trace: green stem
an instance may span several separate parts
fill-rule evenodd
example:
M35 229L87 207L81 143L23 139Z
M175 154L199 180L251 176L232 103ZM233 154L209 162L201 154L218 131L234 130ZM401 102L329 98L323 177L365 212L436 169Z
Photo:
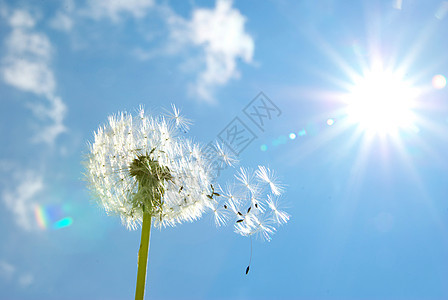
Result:
M148 255L150 235L151 223L151 214L144 212L143 215L143 221L141 239L140 247L138 257L138 267L136 288L135 299L138 300L143 300L144 298L145 287L147 268Z

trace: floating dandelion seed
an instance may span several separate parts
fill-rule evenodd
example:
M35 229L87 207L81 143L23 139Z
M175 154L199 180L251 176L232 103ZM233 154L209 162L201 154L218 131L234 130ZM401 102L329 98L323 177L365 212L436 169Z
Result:
M205 148L181 136L180 130L186 132L192 122L180 115L180 111L173 105L173 112L165 115L156 117L146 114L143 108L139 109L136 116L126 113L110 116L106 125L100 126L94 135L94 141L89 147L89 153L86 160L86 177L91 190L107 213L119 216L128 229L142 228L141 245L139 250L136 299L143 299L146 277L146 271L151 223L158 227L172 226L187 221L192 221L201 217L204 212L211 210L217 226L226 224L229 219L234 218L235 232L244 236L258 236L265 240L270 240L270 236L275 232L275 224L286 223L289 217L286 213L276 211L272 207L270 195L279 195L284 191L271 170L260 166L256 172L241 168L235 178L239 183L227 184L225 190L214 183L216 165L235 165L237 161L222 145L216 144L214 154L206 153ZM264 204L272 209L268 211L263 209Z
M217 142L215 145L216 153L221 159L223 162L224 163L230 166L234 166L238 161L233 154L228 148L223 145L222 145Z
M279 209L279 205L278 200L275 200L272 196L268 195L267 197L268 197L267 203L269 207L272 211L274 219L275 219L276 223L281 224L286 224L288 221L290 217L288 213Z
M257 171L255 173L258 178L269 185L273 194L278 195L282 194L284 190L284 186L278 182L278 180L274 172L271 170L263 166L259 166Z
M251 192L255 192L257 188L257 184L256 186L254 182L255 177L253 173L249 171L249 169L244 168L240 168L235 177L239 181L242 186L242 187L247 188L248 191Z
M173 104L172 105L172 113L171 111L167 111L166 115L167 117L175 122L176 126L183 130L185 132L187 132L189 129L190 125L194 124L193 123L192 120L186 118L182 115L179 113L181 113L179 109Z

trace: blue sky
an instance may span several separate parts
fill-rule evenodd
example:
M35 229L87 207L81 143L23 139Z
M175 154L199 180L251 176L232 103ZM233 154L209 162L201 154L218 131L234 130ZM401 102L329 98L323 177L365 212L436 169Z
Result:
M0 299L131 299L134 295L140 231L127 231L118 218L106 215L91 197L83 180L83 161L94 132L113 112L134 111L141 105L156 112L175 104L195 123L187 135L205 144L213 140L237 116L257 137L239 154L240 166L269 165L288 187L281 199L291 218L268 242L254 241L250 275L244 274L250 255L250 240L235 234L232 227L216 228L209 214L196 222L152 231L146 299L448 299L448 102L448 1L431 0L343 1L331 0L303 1L167 1L145 0L119 1L67 1L0 1L0 179ZM262 91L282 112L271 116L260 130L243 111ZM217 181L223 182L233 176L233 169L226 169ZM372 100L353 109L354 100Z

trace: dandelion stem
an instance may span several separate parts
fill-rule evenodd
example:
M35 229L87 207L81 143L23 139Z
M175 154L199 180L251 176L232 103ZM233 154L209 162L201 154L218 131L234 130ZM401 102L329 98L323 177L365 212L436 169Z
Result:
M149 245L151 224L151 214L147 212L143 212L143 219L141 239L140 247L138 255L138 267L136 288L135 299L138 300L143 300L144 298L145 287L147 270L147 266Z

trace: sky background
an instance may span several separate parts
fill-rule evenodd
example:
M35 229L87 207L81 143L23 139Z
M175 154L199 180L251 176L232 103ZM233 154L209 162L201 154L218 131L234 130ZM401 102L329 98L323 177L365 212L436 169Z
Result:
M281 205L292 216L288 224L280 227L270 243L254 240L251 273L244 275L250 256L250 239L234 234L232 226L216 228L210 214L195 222L152 231L146 299L448 299L448 87L448 1L430 0L339 1L335 0L291 1L158 1L154 0L104 1L0 1L0 299L130 299L134 297L140 231L128 231L117 217L107 216L91 197L83 179L83 161L94 132L110 115L122 111L135 112L140 105L156 113L175 104L195 123L187 135L204 144L214 140L236 116L257 136L239 155L240 165L254 168L264 164L275 170L287 188ZM370 131L351 118L346 107L356 85L375 65L396 74L412 88L414 122L410 125L385 132ZM261 91L282 111L268 118L260 130L243 111ZM222 183L233 177L234 170L226 169L217 181ZM386 118L378 112L373 121L379 124Z

